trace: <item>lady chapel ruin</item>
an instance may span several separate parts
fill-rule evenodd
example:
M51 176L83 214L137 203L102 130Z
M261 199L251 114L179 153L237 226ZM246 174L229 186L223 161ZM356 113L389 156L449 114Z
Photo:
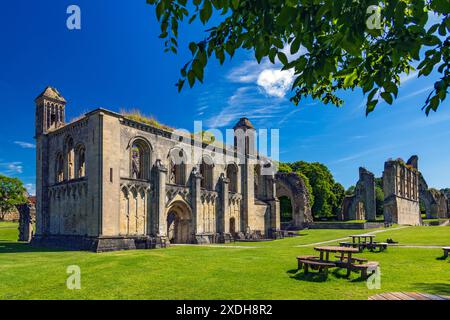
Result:
M97 251L160 247L172 243L224 243L233 239L252 240L281 237L283 233L281 229L306 227L313 222L308 191L302 178L294 173L271 172L272 161L259 154L255 146L256 130L247 118L241 118L234 127L235 137L233 146L211 145L190 138L188 144L168 128L143 123L126 116L103 109L97 109L70 123L65 122L66 99L54 88L48 86L36 99L36 150L37 154L36 189L36 230L31 244ZM449 216L448 194L430 192L418 169L415 157L406 164L399 161L387 161L383 178L385 194L385 221L413 225L421 223L419 201L426 198L428 207L434 205L441 215ZM373 174L362 168L354 195L344 199L342 220L375 218L375 191ZM282 196L290 199L292 206L292 218L289 223L280 225L280 200ZM215 161L218 154L224 159L223 163Z
M278 195L285 195L293 199L293 225L300 227L304 224L312 221L308 194L302 180L294 174L261 175L263 166L271 165L270 161L257 154L254 141L256 130L247 118L241 118L234 128L236 134L234 147L215 147L210 150L200 143L200 147L183 146L183 141L167 130L132 120L122 115L99 108L68 124L64 123L66 101L56 89L48 87L36 99L37 184L36 232L32 244L57 246L98 251L157 247L169 243L201 243L228 242L232 237L245 239L275 237L280 229L280 209ZM221 164L213 161L217 154L225 155L225 163ZM202 148L200 159L192 159L195 148ZM242 149L245 154L237 154Z

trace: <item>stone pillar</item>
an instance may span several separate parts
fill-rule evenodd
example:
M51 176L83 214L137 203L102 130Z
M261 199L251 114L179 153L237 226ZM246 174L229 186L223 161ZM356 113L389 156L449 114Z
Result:
M242 189L243 203L242 208L241 227L241 231L245 232L256 229L254 228L255 216L254 218L255 211L254 207L255 203L255 195L254 182L255 176L254 172L255 168L256 158L249 156L246 159L245 163L241 166L243 174L242 175L243 180L242 183Z
M19 236L18 241L22 241L29 242L32 240L33 232L33 218L31 214L31 207L29 203L18 206L17 208L19 212Z
M221 194L220 199L220 208L219 215L217 221L217 232L221 234L229 233L230 231L229 220L227 214L229 211L229 184L230 180L222 173L220 177Z
M166 179L168 170L162 163L160 159L158 159L155 164L156 176L155 182L156 208L156 219L155 232L157 236L167 237L167 218L165 214L166 208Z
M280 230L280 204L276 192L276 180L274 175L266 177L267 185L267 195L269 200L270 208L270 221L268 225L266 225L266 236L271 236L270 230ZM295 210L295 208L292 209Z
M192 184L191 182L192 202L192 222L194 239L201 227L197 225L197 224L202 222L200 217L202 208L201 195L201 181L203 178L199 171L197 167L194 167L191 174Z

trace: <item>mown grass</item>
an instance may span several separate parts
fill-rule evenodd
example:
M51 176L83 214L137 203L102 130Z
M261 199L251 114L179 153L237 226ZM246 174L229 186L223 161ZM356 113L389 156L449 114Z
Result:
M382 277L381 290L369 290L364 281L360 281L357 274L353 274L349 280L344 277L344 271L333 272L327 279L314 274L306 276L301 272L296 272L296 255L314 253L314 245L304 246L310 244L340 238L364 231L344 230L303 230L298 237L262 243L237 243L226 246L174 246L166 249L125 251L98 254L87 252L73 252L34 248L15 241L17 234L17 226L7 227L0 223L0 299L365 299L376 293L394 291L416 291L450 295L450 263L440 259L442 253L440 249L412 249L391 247L384 253L366 253L357 255L380 262ZM449 227L412 227L378 234L377 238L391 237L404 243L425 244L435 241L442 243L448 242ZM68 290L66 286L66 270L69 265L78 265L81 269L81 290Z

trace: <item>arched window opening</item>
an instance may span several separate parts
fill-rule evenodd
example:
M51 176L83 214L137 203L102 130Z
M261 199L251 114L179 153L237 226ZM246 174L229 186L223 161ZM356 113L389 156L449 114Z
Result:
M229 222L230 224L230 234L234 236L236 232L236 221L234 217L232 217Z
M182 185L186 185L186 157L183 150L177 149L172 149L169 156L170 158L170 176L169 180L171 184Z
M238 188L238 173L237 166L234 164L229 164L227 167L226 175L230 182L229 183L229 191L235 193L237 193Z
M293 214L292 203L290 198L286 196L281 196L279 197L280 205L280 222L283 223L291 223L293 219Z
M254 190L255 198L259 198L260 194L261 182L260 184L261 167L258 163L254 168Z
M201 181L201 187L206 189L209 190L213 190L213 170L214 166L213 166L211 158L208 157L204 157L201 164L200 165L200 174L201 174L203 178Z
M131 145L130 158L130 173L132 179L144 179L146 180L150 178L150 172L149 168L150 162L150 147L143 141L137 140Z
M74 169L74 153L75 155L74 149L74 145L73 138L69 137L66 140L65 146L66 154L66 171L67 179L70 180L74 179L75 175Z
M85 152L85 147L81 145L77 148L75 163L76 163L76 178L80 178L85 177L86 173L86 169Z
M56 159L56 183L59 183L64 181L64 159L62 155L63 154L58 154L57 158Z

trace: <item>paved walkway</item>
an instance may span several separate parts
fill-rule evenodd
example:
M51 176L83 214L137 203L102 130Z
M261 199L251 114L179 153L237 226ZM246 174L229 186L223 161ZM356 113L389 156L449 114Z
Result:
M294 247L304 247L315 246L325 244L333 243L343 241L348 239L349 238L348 236L346 237L320 242L302 245L298 245ZM365 234L371 235L385 232L390 231L398 230L406 228L410 228L407 226L404 226L400 227L386 229L378 230L370 232L364 233Z

